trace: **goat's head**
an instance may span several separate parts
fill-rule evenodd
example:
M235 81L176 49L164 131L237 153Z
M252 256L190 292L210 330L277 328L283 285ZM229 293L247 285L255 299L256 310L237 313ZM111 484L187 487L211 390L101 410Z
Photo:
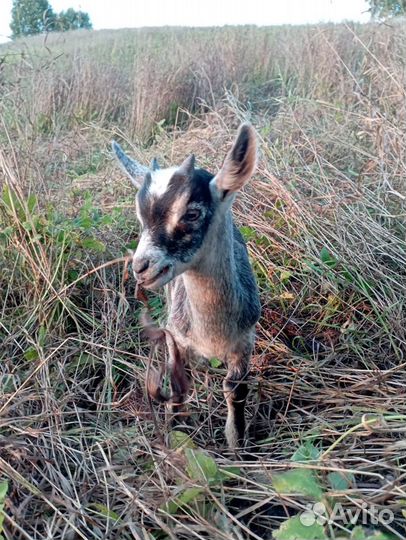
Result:
M191 267L197 261L209 229L212 224L223 216L231 206L237 192L248 182L254 170L256 161L256 139L254 129L248 124L243 124L240 128L235 141L220 170L215 176L204 170L195 168L195 157L191 155L178 167L160 169L155 159L149 168L141 165L126 155L118 144L113 141L113 149L124 170L138 189L136 204L137 215L143 230L133 261L133 269L137 279L145 288L156 289L166 284L175 277Z

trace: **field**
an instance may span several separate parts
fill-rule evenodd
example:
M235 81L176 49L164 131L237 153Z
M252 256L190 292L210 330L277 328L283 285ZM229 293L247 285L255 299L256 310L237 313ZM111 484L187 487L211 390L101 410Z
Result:
M0 46L0 539L78 539L138 540L247 539L403 539L406 535L406 39L405 22L387 24L257 28L131 30L69 33L32 38ZM260 289L263 308L250 377L248 448L238 456L226 449L223 432L226 407L221 389L226 368L215 358L194 369L188 404L190 416L184 430L171 431L169 415L161 405L150 406L143 391L149 348L141 334L131 271L127 276L126 262L138 238L133 189L111 156L109 141L115 137L136 159L147 164L156 156L162 165L178 164L193 151L200 166L216 173L242 119L251 121L258 133L260 151L257 172L235 206L235 217L246 240ZM166 316L162 296L149 296L157 322Z

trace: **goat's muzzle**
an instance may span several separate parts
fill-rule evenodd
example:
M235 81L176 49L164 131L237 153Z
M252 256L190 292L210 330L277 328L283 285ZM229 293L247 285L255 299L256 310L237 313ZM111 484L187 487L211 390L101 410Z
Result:
M173 264L164 259L158 262L153 263L145 259L139 260L134 259L133 264L134 275L138 283L143 287L147 289L157 289L168 283L173 278L174 270Z

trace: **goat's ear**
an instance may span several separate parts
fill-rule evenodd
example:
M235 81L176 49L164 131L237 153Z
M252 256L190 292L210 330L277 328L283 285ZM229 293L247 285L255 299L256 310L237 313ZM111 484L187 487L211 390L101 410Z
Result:
M145 175L150 172L148 168L142 165L133 159L126 155L120 145L116 142L112 140L112 148L122 168L126 173L129 177L131 181L136 188L140 188L143 182Z
M254 171L256 164L256 136L253 128L249 123L245 123L240 126L235 142L227 155L221 169L217 175L215 180L217 189L226 196L229 193L233 193L240 190L248 182Z

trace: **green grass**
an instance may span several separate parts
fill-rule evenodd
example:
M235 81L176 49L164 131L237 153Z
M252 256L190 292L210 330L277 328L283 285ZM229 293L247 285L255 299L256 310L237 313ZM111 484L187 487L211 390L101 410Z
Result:
M353 538L405 538L405 417L406 162L405 23L387 25L255 28L135 30L67 33L33 38L0 47L0 55L5 57L0 98L0 437L0 534L6 539L130 539ZM257 128L260 150L257 174L236 204L235 216L248 243L264 306L252 363L248 409L249 445L242 459L226 450L223 432L226 407L221 391L225 368L216 361L198 364L192 374L187 435L171 432L167 413L158 405L151 411L143 391L149 346L141 339L133 278L126 275L125 262L138 237L133 190L110 156L109 142L114 136L141 162L149 163L155 155L163 165L180 163L188 153L195 152L200 166L217 171L239 123L246 118ZM339 502L346 513L362 508L377 511L380 518L344 522L334 511ZM304 527L300 517L317 503L324 504L323 520ZM151 298L157 320L166 313L162 297ZM393 522L386 523L382 511L393 513Z

